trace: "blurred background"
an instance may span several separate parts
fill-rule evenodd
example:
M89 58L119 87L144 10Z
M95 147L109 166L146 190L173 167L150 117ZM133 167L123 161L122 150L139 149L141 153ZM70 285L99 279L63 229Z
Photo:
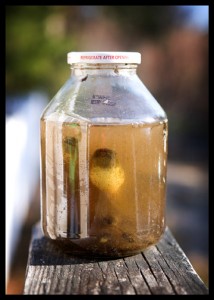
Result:
M208 19L209 15L208 6L81 6L6 6L6 269L6 294L22 294L32 227L40 218L39 153L39 119L43 110L70 75L70 70L66 60L68 51L136 51L142 53L142 63L138 68L138 75L167 113L169 121L169 140L167 200L167 224L197 272L208 287L208 134L208 56L209 32Z

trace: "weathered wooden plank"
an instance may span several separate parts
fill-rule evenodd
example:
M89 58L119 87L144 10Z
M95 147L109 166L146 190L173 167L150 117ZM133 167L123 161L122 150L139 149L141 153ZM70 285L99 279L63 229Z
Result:
M188 259L170 232L167 227L162 238L156 246L151 246L140 254L120 259L89 259L67 255L50 240L44 237L41 232L40 226L38 223L34 229L29 252L28 264L26 270L26 277L24 289L24 294L65 294L94 295L99 294L114 295L119 294L123 295L128 294L160 294L208 294L208 290L193 268Z
M156 255L161 266L172 283L177 293L182 294L204 294L207 290L204 284L198 275L193 268L187 257L185 255L183 251L170 232L168 228L165 233L164 238L160 240L156 247L155 247L160 254L161 255ZM182 288L185 286L185 289Z
M114 262L110 262L113 264L116 274L118 281L119 286L120 284L121 294L135 294L135 292L134 288L131 283L128 276L128 271L126 268L126 266L124 260L121 259Z
M147 264L156 280L156 286L154 290L153 288L153 293L156 294L156 293L161 294L175 294L174 288L171 284L166 275L164 271L160 266L158 263L158 259L155 254L155 246L151 248L146 250L144 250L146 251L142 254L145 259ZM157 287L158 285L158 289Z
M115 295L118 294L122 294L121 290L121 286L119 285L116 273L114 268L114 264L109 261L102 261L97 263L99 264L99 265L103 274L103 277L104 279L102 283L100 281L101 289L101 294L111 294Z
M140 272L142 271L138 268L137 261L136 263L137 256L131 256L133 257L128 257L124 258L125 263L127 266L128 272L128 276L134 288L136 294L151 294L150 288L147 284L145 280L144 275ZM142 259L143 259L141 255L139 255L141 260Z

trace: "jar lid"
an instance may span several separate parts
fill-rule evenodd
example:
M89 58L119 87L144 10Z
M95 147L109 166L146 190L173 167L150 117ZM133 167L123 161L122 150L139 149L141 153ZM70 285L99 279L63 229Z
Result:
M69 52L67 55L67 60L68 64L79 63L90 63L94 64L103 63L129 63L140 64L141 62L141 54L138 52Z

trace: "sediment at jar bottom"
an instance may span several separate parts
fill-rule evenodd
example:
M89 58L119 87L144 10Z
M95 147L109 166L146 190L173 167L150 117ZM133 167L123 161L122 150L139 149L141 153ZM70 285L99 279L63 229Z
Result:
M53 243L66 254L80 257L99 258L114 258L125 257L134 255L138 254L146 249L150 246L157 244L161 238L164 231L163 229L159 234L152 235L145 237L146 236L137 237L125 232L121 233L120 237L116 236L111 236L105 232L101 235L97 237L91 237L82 239L78 239L58 238L56 240L52 240Z

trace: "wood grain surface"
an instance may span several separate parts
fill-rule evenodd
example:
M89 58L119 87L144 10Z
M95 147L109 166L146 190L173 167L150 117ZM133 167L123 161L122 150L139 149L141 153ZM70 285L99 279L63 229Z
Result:
M188 259L176 241L168 227L165 232L158 244L149 248L137 255L124 258L114 259L105 259L99 258L89 259L73 256L66 254L50 240L42 235L39 223L34 226L29 252L28 265L27 263L25 284L23 294L72 294L87 295L104 294L108 295L145 294L190 294L194 295L201 294L208 294L208 290L193 268Z

